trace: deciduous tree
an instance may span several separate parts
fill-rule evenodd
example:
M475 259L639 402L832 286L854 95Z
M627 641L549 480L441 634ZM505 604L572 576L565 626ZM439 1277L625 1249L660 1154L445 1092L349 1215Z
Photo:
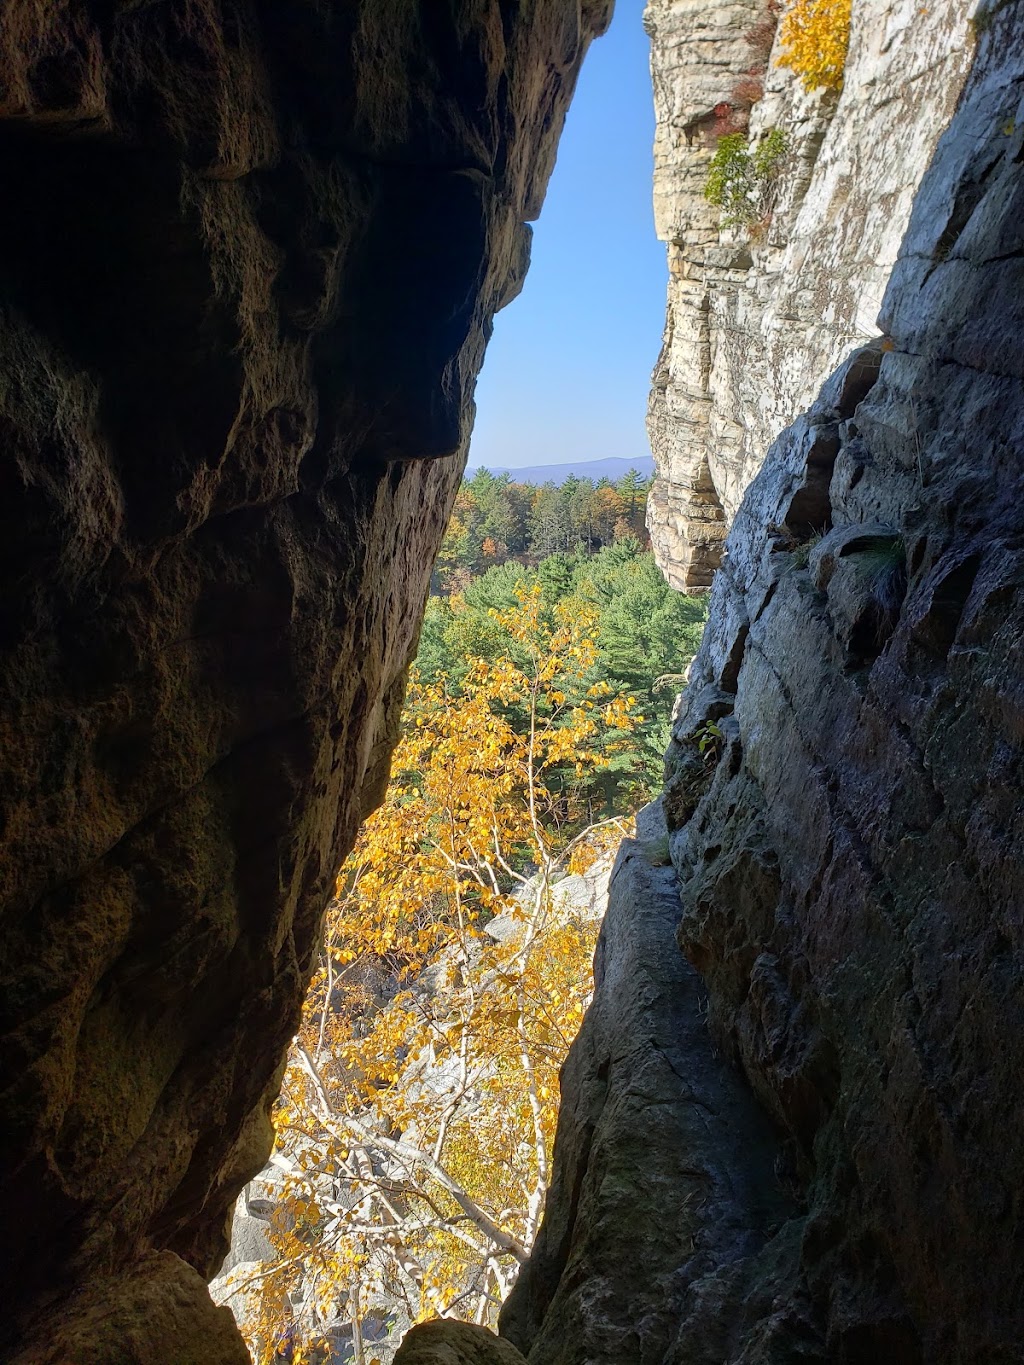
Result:
M387 799L366 825L339 877L337 898L328 911L324 952L289 1061L277 1114L276 1162L285 1174L273 1235L279 1256L251 1286L258 1305L249 1340L258 1360L269 1361L286 1323L288 1295L301 1284L304 1300L290 1327L296 1361L328 1321L341 1314L355 1320L355 1359L366 1358L357 1323L368 1301L403 1302L412 1316L445 1314L490 1323L536 1235L547 1184L555 1121L558 1070L587 1004L595 925L558 906L552 888L579 819L576 788L611 757L634 723L631 703L592 678L597 614L578 603L549 612L539 584L519 589L514 606L493 610L495 622L516 645L516 656L474 661L457 691L443 678L413 682Z

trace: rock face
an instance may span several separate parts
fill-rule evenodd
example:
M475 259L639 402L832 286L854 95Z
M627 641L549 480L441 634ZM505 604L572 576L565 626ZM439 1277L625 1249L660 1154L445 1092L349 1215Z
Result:
M537 1244L501 1314L500 1332L529 1355L530 1365L585 1365L589 1362L722 1361L738 1286L763 1299L772 1285L754 1286L765 1273L757 1253L795 1217L793 1202L773 1177L779 1139L740 1078L717 1060L708 1030L706 988L678 950L679 885L668 859L664 815L656 805L638 816L638 838L622 843L595 960L595 999L563 1070L554 1181Z
M21 1360L220 1362L247 1358L226 1309L213 1310L203 1284L225 1251L225 1222L238 1191L267 1155L267 1112L314 953L320 912L358 821L379 798L433 558L461 470L476 378L493 313L517 291L565 109L587 41L607 23L611 0L323 5L317 0L189 0L188 4L11 2L0 17L0 124L8 205L0 233L3 651L0 661L0 835L3 841L2 1046L6 1303L0 1353Z
M1024 1146L1020 1143L1024 1018L1024 697L1023 368L1017 339L1024 324L1024 26L1017 6L1000 4L981 19L965 92L920 187L881 313L884 339L853 352L772 449L741 504L713 590L708 630L675 722L663 802L681 906L628 849L613 886L596 1004L567 1065L553 1192L537 1253L505 1311L504 1328L533 1365L638 1361L670 1365L862 1364L995 1365L1024 1360ZM771 1129L729 1116L746 1084ZM667 960L668 924L699 977Z
M524 1365L523 1357L511 1344L502 1340L483 1327L451 1320L438 1320L419 1325L407 1334L395 1358L395 1365Z
M915 0L856 0L843 92L807 94L798 76L777 65L778 44L768 53L774 21L764 0L735 0L710 6L702 0L648 0L644 21L651 35L656 115L655 215L658 234L667 244L670 281L663 350L654 375L648 423L658 474L647 510L655 553L671 584L684 590L708 585L739 503L777 433L810 403L823 379L856 343L877 335L876 317L919 182L954 106L968 66L970 0L923 6ZM752 143L774 128L784 131L787 147L774 208L767 221L744 228L719 230L720 212L704 199L704 189L718 133L746 121L744 107L759 84L765 91L749 116Z

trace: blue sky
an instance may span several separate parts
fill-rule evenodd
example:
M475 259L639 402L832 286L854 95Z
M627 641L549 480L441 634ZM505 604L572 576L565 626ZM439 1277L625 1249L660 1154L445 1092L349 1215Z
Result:
M642 0L619 0L608 34L592 44L583 66L540 219L534 226L532 265L521 296L499 314L476 394L478 411L469 459L472 466L504 467L649 454L644 424L649 379L659 350L667 280L664 247L655 239L651 203L654 122L648 60L648 41L641 24Z

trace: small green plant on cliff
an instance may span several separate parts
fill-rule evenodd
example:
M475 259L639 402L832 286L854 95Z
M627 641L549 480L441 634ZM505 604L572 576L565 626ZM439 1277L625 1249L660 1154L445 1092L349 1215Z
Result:
M842 87L850 34L852 0L796 0L783 17L780 34L781 52L778 63L800 75L807 90L828 89L839 91Z
M796 545L792 552L792 564L795 568L804 569L808 568L811 553L816 546L823 539L823 533L819 532L812 535L806 540Z
M881 538L867 549L855 556L853 561L861 581L874 602L879 621L879 628L889 632L897 619L906 593L908 580L905 542L902 536L895 536L890 539Z
M769 219L776 200L780 175L787 148L786 134L780 129L774 127L752 147L741 132L722 137L711 161L704 193L708 202L722 210L721 227L752 227Z
M719 725L709 720L702 725L695 731L694 736L701 758L705 764L715 763L720 756L724 742L723 733Z

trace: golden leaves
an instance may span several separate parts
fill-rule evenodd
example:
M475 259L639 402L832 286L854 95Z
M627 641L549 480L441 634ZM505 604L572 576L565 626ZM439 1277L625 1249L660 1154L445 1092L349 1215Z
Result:
M787 66L802 77L805 87L809 90L824 88L839 90L842 86L850 33L852 0L795 0L783 18L780 31L781 54L778 65Z
M489 1320L508 1287L510 1267L536 1234L548 1176L557 1112L558 1072L588 1002L597 925L557 904L553 888L569 832L579 825L575 784L607 764L635 723L632 698L617 697L606 682L593 682L595 613L590 609L550 612L538 587L521 589L516 607L493 616L518 646L517 660L472 661L458 691L444 677L428 684L413 677L388 796L366 823L338 878L336 898L326 914L324 956L314 979L275 1117L279 1158L289 1163L274 1240L280 1258L265 1276L261 1326L250 1344L263 1360L283 1311L283 1286L312 1283L317 1314L335 1312L354 1286L404 1299L413 1317L448 1311Z

